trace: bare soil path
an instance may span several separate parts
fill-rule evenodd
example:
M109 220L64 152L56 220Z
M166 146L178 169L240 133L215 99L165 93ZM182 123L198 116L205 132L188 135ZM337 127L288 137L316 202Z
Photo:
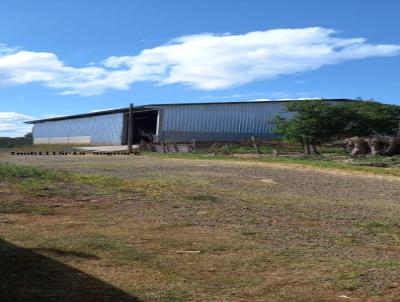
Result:
M39 166L44 168L83 173L93 173L132 179L149 178L162 174L172 178L187 173L220 180L227 185L232 182L240 182L246 187L255 186L259 189L274 192L285 192L317 197L345 199L349 198L373 200L389 199L400 202L400 178L376 175L355 173L308 167L292 164L282 164L217 160L193 160L139 156L66 156L44 157L36 156L12 157L8 156L5 161L18 164ZM274 180L275 186L267 186L257 182L262 182L266 179Z

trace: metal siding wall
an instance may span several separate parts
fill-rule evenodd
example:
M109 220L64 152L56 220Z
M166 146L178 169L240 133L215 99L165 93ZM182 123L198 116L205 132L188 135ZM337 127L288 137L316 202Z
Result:
M206 104L196 105L160 106L163 110L163 118L160 127L160 139L167 141L188 141L192 139L205 140L239 140L248 138L252 135L259 138L273 138L277 136L273 133L273 119L278 113L286 116L284 103L275 102L269 103L212 104L208 105Z
M117 114L112 114L89 117L65 120L53 121L46 122L35 124L33 130L33 135L35 139L58 137L72 137L91 136L91 144L96 145L121 145L123 122L123 113L115 113Z

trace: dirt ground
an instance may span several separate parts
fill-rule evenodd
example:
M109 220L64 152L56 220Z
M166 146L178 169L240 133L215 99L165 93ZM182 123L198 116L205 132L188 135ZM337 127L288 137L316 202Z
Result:
M46 267L50 267L53 261L66 270L92 278L89 288L108 286L107 293L112 288L111 294L105 294L91 301L349 301L400 301L400 178L331 172L327 170L307 169L289 165L231 161L172 159L151 156L12 156L2 153L0 161L86 175L85 180L31 182L24 180L12 183L0 180L0 202L8 206L0 214L0 236L8 250L12 248L34 253L35 257L46 257ZM86 287L71 283L69 291L78 293L83 300L66 299L65 301L89 301ZM97 183L99 179L89 180L100 175L108 177L115 187ZM50 292L62 282L58 280L45 291ZM118 180L127 184L120 189ZM1 277L12 274L3 270ZM62 300L54 293L54 301ZM24 261L31 261L25 254Z

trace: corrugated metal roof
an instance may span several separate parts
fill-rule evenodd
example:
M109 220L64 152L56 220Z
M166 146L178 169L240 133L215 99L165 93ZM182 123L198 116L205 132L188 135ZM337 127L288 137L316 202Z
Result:
M65 120L81 118L90 117L120 113L125 113L129 111L129 108L120 108L118 109L106 110L80 114L55 117L51 118L34 120L24 122L27 124L34 124L46 122L50 121L54 121ZM141 107L134 107L134 111L137 112L141 112L151 110L151 108L147 109L146 107L139 106Z
M159 104L152 104L136 106L134 108L134 112L140 112L148 110L166 107L175 106L213 105L248 104L273 103L291 102L296 101L301 101L298 99L291 100L276 100L254 101L242 101L236 102L232 101L228 102L209 102L187 103L181 103ZM119 113L124 113L129 111L129 106L124 108L115 109L109 110L99 111L74 115L62 116L51 118L34 120L25 122L25 123L30 124L34 124L51 121L55 121L73 119L87 117L105 115ZM324 101L335 102L345 102L356 101L351 99L320 99Z

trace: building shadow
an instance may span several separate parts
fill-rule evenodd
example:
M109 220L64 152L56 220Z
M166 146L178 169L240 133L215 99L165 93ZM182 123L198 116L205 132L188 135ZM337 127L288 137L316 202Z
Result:
M122 301L139 302L139 299L131 296L107 283L58 261L42 255L33 250L18 247L0 238L0 301L3 302L33 302L66 301L73 302L77 301L94 302Z

